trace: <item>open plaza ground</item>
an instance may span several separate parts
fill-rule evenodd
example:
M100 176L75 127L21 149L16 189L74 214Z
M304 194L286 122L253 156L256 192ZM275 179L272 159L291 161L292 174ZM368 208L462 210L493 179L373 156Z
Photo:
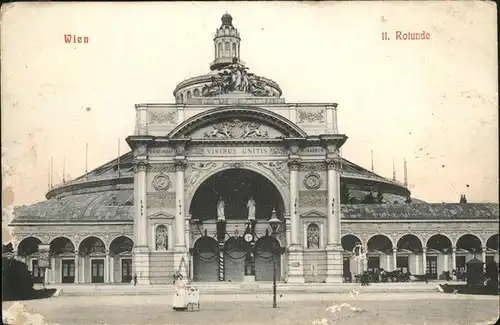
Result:
M498 317L498 296L489 296L446 294L435 292L415 293L363 293L356 294L343 294L339 293L321 294L288 294L278 295L278 308L272 308L272 294L234 294L202 295L200 299L201 307L199 311L185 312L172 311L171 305L172 295L92 296L64 296L20 302L23 306L25 312L32 314L41 314L47 324L87 325L92 324L183 324L187 325L204 324L221 324L248 325L274 324L278 325L293 324L302 325L323 324L378 324L411 325L493 324ZM14 307L17 302L5 302L1 305L4 312Z

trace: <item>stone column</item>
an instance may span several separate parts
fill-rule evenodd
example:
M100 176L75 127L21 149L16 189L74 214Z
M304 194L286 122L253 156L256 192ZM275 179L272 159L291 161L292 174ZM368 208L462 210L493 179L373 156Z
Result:
M105 264L104 277L104 283L109 283L110 281L109 282L110 276L109 278L110 272L110 252L108 249L106 252Z
M296 154L297 150L293 149L288 162L290 173L290 207L289 205L290 213L290 238L288 262L288 283L304 283L303 268L303 249L299 239L299 227L300 223L299 206L299 182L298 178L300 162L299 158Z
M448 263L449 265L448 258L448 252L447 250L444 254L444 266L443 271L446 272L447 272L449 268Z
M114 274L115 256L110 256L109 274L109 282L113 284L114 282L115 284Z
M79 264L80 258L78 254L78 251L75 251L74 262L74 275L75 275L74 279L74 283L77 284L80 282L79 276L80 270Z
M328 188L327 195L327 223L328 227L327 236L327 244L326 248L327 258L327 272L326 283L342 283L343 281L342 277L343 265L341 238L341 225L340 194L340 159L338 149L327 155L326 159L327 165L327 184Z
M396 270L397 268L397 248L393 248L393 255L392 253L393 259L393 266L392 270ZM409 261L409 258L408 259Z
M82 263L81 264L81 276L82 274L81 278L80 283L86 283L85 276L85 270L86 262L86 258L82 256L81 259Z
M423 274L426 274L427 270L427 266L426 253L426 247L424 247L422 253L423 269Z
M386 270L389 271L391 270L391 264L390 266L391 262L390 264L391 259L389 254L384 255L386 256ZM380 268L380 265L379 266Z
M487 247L483 246L485 247L482 247L482 260L484 264L483 263L483 268L485 271L486 267L486 253Z
M147 227L148 223L147 212L146 176L147 164L147 160L145 156L137 157L135 161L135 180L134 203L135 207L134 226L134 231L135 235L133 257L134 269L134 273L137 274L137 285L150 284L149 275L150 264L148 240L148 232Z
M419 255L417 254L415 254L415 273L418 275L420 275L420 271L421 271Z
M452 247L452 270L456 270L456 247Z
M184 277L187 277L187 270L188 262L186 242L185 225L186 221L185 217L184 184L185 169L186 165L185 156L175 156L176 182L176 205L175 228L174 260L174 270L179 270Z
M51 279L51 283L54 284L56 283L56 259L55 257L51 257L51 276L50 274ZM62 268L62 258L60 264Z

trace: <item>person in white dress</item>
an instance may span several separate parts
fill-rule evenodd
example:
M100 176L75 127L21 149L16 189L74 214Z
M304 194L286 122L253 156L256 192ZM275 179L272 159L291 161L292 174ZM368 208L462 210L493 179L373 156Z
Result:
M182 275L179 275L177 279L174 283L174 288L175 290L173 299L172 306L174 310L182 310L187 309L188 305L187 298L187 290L186 288L187 284L186 280L184 280Z

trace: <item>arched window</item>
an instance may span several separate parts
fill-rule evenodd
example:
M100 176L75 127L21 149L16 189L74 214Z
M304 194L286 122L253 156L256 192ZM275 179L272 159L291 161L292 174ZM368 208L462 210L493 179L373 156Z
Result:
M156 250L168 250L168 230L166 226L164 225L158 225L156 229L156 235L155 233L156 243Z
M195 97L199 97L200 92L199 89L195 89L193 92L193 96Z
M179 102L182 103L183 101L183 94L181 94L177 97L179 98Z
M224 56L226 57L230 57L230 44L229 42L225 42L224 47Z
M237 57L236 50L236 45L234 42L232 45L232 57Z
M307 226L307 248L310 249L319 249L319 227L317 224L313 223Z
M219 59L222 55L222 43L218 43L218 57Z
M190 99L192 97L191 92L192 91L188 91L186 97L188 99Z

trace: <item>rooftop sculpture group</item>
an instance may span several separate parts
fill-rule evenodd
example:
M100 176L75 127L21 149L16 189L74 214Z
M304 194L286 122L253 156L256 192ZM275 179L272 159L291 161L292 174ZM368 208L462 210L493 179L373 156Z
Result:
M205 84L202 90L202 95L205 97L211 97L229 93L235 91L237 91L251 94L258 97L267 97L272 96L272 92L267 89L265 83L257 76L251 73L248 73L248 68L239 63L235 59L232 64L225 68L220 70L217 76L211 76L211 84Z

